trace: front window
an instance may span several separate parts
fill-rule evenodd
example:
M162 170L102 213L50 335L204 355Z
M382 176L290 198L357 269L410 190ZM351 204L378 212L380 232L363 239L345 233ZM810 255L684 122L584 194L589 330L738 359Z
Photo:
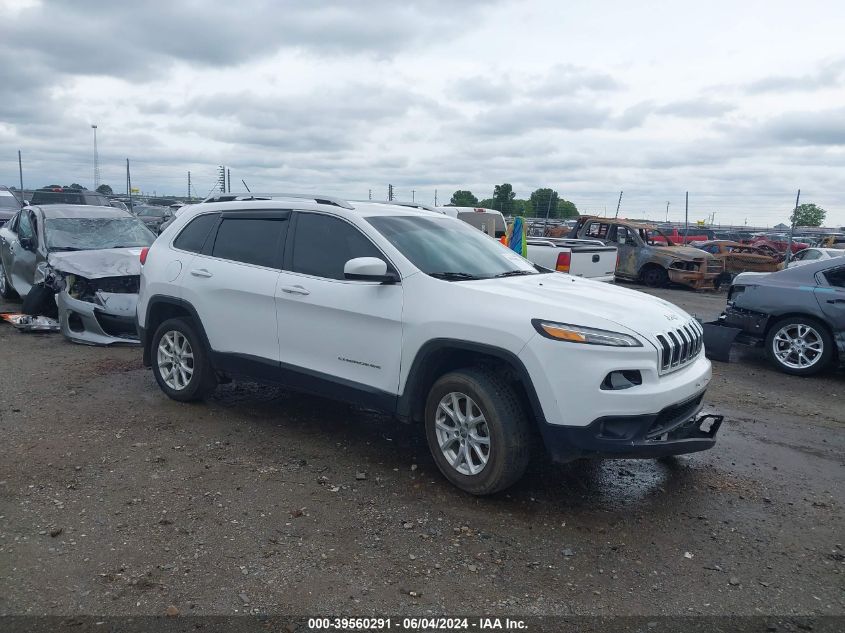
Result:
M113 248L143 247L152 245L155 237L144 224L135 218L118 217L120 218L51 218L46 220L46 235L47 247L49 251L95 250Z
M368 222L421 271L432 276L455 281L525 274L539 274L532 264L501 243L463 222L443 218L408 216L367 217Z
M139 216L151 217L162 218L168 213L168 209L162 208L142 208L138 213Z

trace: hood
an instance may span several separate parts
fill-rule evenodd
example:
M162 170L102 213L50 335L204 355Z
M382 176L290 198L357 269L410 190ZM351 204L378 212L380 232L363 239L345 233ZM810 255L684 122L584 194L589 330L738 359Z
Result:
M654 335L679 326L691 318L684 310L664 300L641 292L607 283L589 280L560 273L547 274L453 283L471 286L476 290L496 295L509 304L522 306L530 313L530 317L552 320L582 326L633 332L651 341L655 340Z
M134 248L125 248L60 252L56 252L48 254L48 262L50 266L59 271L80 276L89 279L94 279L106 277L139 276L141 271L140 257L141 247Z
M693 259L712 258L712 255L701 249L695 247L685 246L654 246L653 248L655 252L684 259Z

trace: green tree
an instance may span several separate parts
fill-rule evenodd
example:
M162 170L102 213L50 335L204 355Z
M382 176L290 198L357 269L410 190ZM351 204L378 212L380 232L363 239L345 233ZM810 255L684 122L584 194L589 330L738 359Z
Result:
M559 196L557 192L549 188L540 188L531 193L530 202L538 218L539 217L547 217L554 218L558 217L558 210Z
M559 199L557 206L557 217L564 219L576 218L580 215L575 204L569 200Z
M492 198L487 198L479 201L478 203L478 207L488 209L494 209L495 200Z
M802 226L817 227L822 225L826 216L826 210L813 203L806 203L800 205L793 211L792 220L793 225L798 226Z
M111 187L109 185L105 184L101 184L96 190L97 192L102 194L105 195L113 195L113 191Z
M72 189L79 190L83 190L86 188L81 185L77 183L73 183L67 188Z
M453 206L470 207L475 207L478 203L477 197L473 195L471 191L467 190L458 190L453 193L450 202Z
M516 195L513 191L512 185L508 183L494 186L494 203L493 208L500 211L505 215L509 215L513 213L513 201Z

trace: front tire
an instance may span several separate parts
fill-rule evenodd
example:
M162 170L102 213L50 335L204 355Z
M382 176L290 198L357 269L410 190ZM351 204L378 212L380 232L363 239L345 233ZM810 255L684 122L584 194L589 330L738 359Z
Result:
M438 379L430 390L425 409L425 425L427 441L438 468L449 481L462 490L475 495L486 495L500 491L512 485L523 476L528 465L531 451L530 425L525 410L514 388L490 369L468 368L449 373Z
M192 321L184 318L173 318L165 321L156 330L151 342L152 369L157 382L164 393L172 399L182 402L201 400L210 394L217 386L217 380L202 338L198 334Z
M669 280L668 272L660 266L656 265L649 265L641 272L641 280L646 286L653 287L662 287L668 284Z
M834 353L834 342L832 336L823 324L811 318L805 317L788 317L776 322L770 329L765 342L766 352L769 359L776 367L785 373L800 376L810 376L821 372L831 363Z

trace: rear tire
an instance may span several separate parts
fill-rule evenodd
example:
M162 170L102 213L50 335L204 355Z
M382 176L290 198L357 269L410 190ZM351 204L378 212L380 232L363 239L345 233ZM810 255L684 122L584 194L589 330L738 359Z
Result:
M9 280L1 259L0 260L0 297L7 299L14 299L18 297Z
M667 271L659 265L649 265L644 268L640 275L642 282L649 287L662 287L669 283L669 277Z
M781 319L771 326L765 342L766 353L770 361L784 373L799 376L809 376L817 374L827 368L831 363L835 354L833 338L825 325L811 318L797 316Z
M215 373L210 361L208 352L192 321L185 318L173 318L165 321L156 330L151 341L151 357L154 376L162 391L172 399L182 402L187 402L201 400L213 392L217 385Z
M523 476L530 460L532 441L531 429L525 409L514 388L491 370L479 368L467 368L446 374L437 380L429 392L425 410L425 427L428 444L438 468L449 481L462 490L475 495L488 495L509 487Z

